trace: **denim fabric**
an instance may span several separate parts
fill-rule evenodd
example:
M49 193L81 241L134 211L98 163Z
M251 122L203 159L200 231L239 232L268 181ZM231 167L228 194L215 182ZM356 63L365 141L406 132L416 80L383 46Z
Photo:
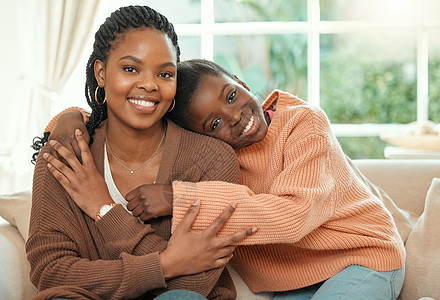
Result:
M171 290L173 291L168 291L154 298L154 300L206 300L207 298L195 292L186 290Z
M404 279L405 270L405 266L397 270L380 272L356 265L351 265L325 281L300 289L284 292L276 293L274 299L279 300L295 299L296 300L310 299L317 300L321 299L332 300L352 299L361 300L363 299L368 300L384 300L397 299L401 291Z

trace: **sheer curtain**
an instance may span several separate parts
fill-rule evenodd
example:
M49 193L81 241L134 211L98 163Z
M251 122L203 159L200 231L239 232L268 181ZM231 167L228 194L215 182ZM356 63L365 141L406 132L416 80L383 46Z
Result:
M0 193L30 189L30 180L33 169L30 163L30 157L33 151L30 147L33 137L40 136L50 117L50 107L57 100L57 96L77 65L85 45L93 27L94 20L101 0L22 0L17 3L20 42L19 54L22 71L22 75L16 86L16 94L20 96L19 102L11 102L8 108L11 114L10 128L8 128L9 141L1 150L0 170L1 174Z

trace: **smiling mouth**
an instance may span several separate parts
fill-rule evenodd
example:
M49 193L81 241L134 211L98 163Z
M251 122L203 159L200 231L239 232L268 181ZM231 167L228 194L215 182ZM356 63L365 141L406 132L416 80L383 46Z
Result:
M245 134L253 127L254 123L254 116L253 114L250 118L248 123L244 129L241 134L243 134L241 135Z
M134 104L137 105L144 107L152 107L156 105L156 102L150 101L140 100L128 99L129 102Z

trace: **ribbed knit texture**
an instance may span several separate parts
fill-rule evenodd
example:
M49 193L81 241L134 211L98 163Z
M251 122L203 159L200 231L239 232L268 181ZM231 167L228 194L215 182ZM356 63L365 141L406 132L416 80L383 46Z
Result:
M174 196L173 229L179 223L186 209L194 199L201 199L201 208L194 226L198 230L205 228L224 207L233 201L239 203L236 210L220 234L227 234L256 225L259 232L244 240L234 253L232 264L253 291L282 291L305 287L329 278L349 265L355 264L380 271L387 271L402 267L405 257L404 247L391 215L384 206L367 188L350 167L340 146L331 131L329 122L324 112L285 92L274 91L263 105L263 110L276 103L276 110L267 135L261 142L236 151L240 165L240 185L221 182L209 182L191 183L177 182L173 184Z
M147 297L162 292L166 289L190 289L210 298L221 299L235 299L235 290L228 272L218 269L200 273L190 276L180 276L165 282L159 260L159 253L165 249L170 236L171 218L164 218L142 225L120 205L116 205L100 220L96 222L83 213L47 169L45 160L40 156L37 161L34 174L30 228L26 249L31 268L31 280L41 292L35 299L69 298L80 299L120 299L135 298L143 295ZM231 147L218 140L183 130L169 121L161 164L157 179L157 183L169 183L173 180L197 181L202 180L219 180L238 183L238 163L234 152ZM103 175L103 159L106 121L96 131L91 149L99 172ZM48 152L48 146L44 146L42 153ZM153 294L146 294L149 290Z

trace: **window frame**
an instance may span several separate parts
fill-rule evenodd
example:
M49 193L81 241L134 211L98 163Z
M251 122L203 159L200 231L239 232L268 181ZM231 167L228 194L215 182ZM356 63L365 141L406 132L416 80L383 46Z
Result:
M428 120L429 93L428 88L428 65L429 61L428 50L429 46L428 33L431 29L440 28L440 20L426 20L428 5L427 0L416 1L417 9L417 18L412 20L388 21L384 20L360 21L320 21L320 5L319 0L307 0L307 20L303 21L279 22L275 21L269 22L236 22L216 23L214 13L214 0L201 0L201 24L175 24L176 33L180 36L196 36L201 38L201 58L213 60L214 56L214 35L250 35L273 34L307 34L308 43L307 58L308 62L307 83L308 96L306 100L313 105L320 106L320 34L356 33L373 30L384 29L412 29L417 31L416 58L417 90L417 122L423 122ZM337 137L362 137L380 136L382 132L397 131L402 131L407 124L331 124Z

